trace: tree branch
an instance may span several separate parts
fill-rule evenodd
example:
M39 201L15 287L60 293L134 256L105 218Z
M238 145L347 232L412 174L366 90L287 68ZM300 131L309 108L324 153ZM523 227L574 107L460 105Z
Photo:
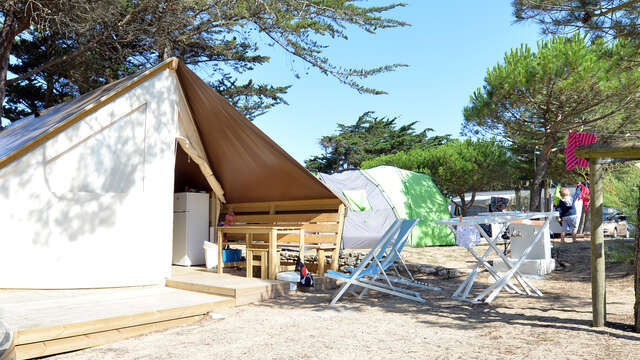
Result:
M605 16L617 11L624 9L633 5L638 5L640 2L639 0L633 0L625 2L601 12L597 13L590 14L592 18L593 17L600 17Z
M39 73L46 69L76 57L86 52L91 49L111 33L105 30L102 34L73 52L57 58L43 64L20 76L7 80L7 86L27 79L34 75ZM134 9L121 21L114 27L114 30L123 26L135 19L135 15L139 14L142 10L146 8L149 3L143 2L139 7Z

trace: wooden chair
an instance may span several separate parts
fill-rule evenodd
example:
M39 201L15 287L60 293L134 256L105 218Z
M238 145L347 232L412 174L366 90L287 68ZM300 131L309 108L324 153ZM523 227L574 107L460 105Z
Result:
M246 253L246 262L247 260L246 268L247 266L246 277L251 279L253 276L253 267L256 265L260 265L260 279L267 279L268 259L268 249L252 248L247 248ZM256 263L255 256L258 256L259 258Z

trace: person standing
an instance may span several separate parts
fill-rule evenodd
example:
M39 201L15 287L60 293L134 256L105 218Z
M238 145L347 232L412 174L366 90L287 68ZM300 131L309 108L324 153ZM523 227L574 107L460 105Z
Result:
M575 202L581 193L577 190L572 197L567 186L560 189L560 193L562 200L558 202L559 220L562 224L561 243L564 244L566 232L571 232L573 242L576 242L577 216L577 212L575 206Z

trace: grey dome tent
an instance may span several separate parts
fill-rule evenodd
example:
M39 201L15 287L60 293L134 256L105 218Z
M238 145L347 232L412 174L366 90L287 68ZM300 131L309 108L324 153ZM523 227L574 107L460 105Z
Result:
M335 193L342 196L349 203L349 210L346 217L343 232L342 244L344 249L370 248L380 239L386 229L398 218L412 218L421 220L412 232L408 245L413 247L447 245L455 245L455 237L448 228L434 224L435 220L449 218L448 201L439 191L428 175L404 170L390 166L380 166L375 168L364 170L350 170L330 175L319 173L318 177Z

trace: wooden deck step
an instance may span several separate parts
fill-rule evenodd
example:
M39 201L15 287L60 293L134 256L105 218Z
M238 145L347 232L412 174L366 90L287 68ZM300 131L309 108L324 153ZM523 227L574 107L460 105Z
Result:
M236 305L243 305L289 294L289 283L275 280L264 280L253 278L250 279L245 277L228 274L218 274L207 270L203 268L195 267L188 268L175 266L171 278L166 280L166 286L178 289L193 291L210 294L214 294L233 297Z
M13 331L16 359L24 359L50 355L114 342L125 338L189 323L199 320L207 313L223 307L235 306L235 301L229 297L191 292L167 287L158 286L109 289L65 290L0 290L0 308L7 327Z

